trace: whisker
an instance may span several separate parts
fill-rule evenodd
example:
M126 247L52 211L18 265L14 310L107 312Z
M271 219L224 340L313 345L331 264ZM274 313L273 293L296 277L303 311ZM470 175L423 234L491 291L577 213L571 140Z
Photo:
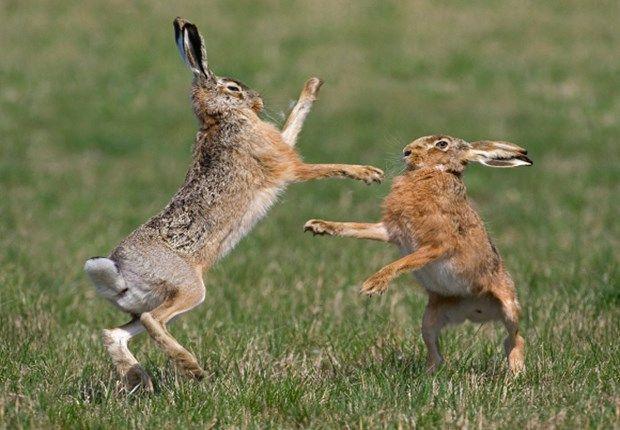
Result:
M390 150L385 153L384 159L385 171L387 176L392 177L400 175L406 170L406 166L402 159L401 147L403 146L402 141L391 133L386 134L385 139L388 143L388 148L394 148L394 150Z
M282 127L284 123L285 119L285 115L283 111L279 110L280 111L273 110L269 108L264 108L262 112L262 115L268 119L271 122L280 127Z
M384 170L386 174L386 178L392 178L403 174L408 169L403 159L402 149L405 145L402 139L393 133L392 131L386 130L384 133L383 139L386 143L384 144L385 150L383 157L383 165L385 166Z

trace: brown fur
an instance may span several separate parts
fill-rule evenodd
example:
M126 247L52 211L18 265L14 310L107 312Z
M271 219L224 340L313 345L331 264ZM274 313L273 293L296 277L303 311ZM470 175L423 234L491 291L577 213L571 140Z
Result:
M204 43L196 27L184 19L177 18L174 23L176 40L182 55L194 76L191 95L193 109L200 123L193 151L192 161L183 184L163 210L128 236L105 258L90 259L86 264L86 270L99 292L124 311L135 316L133 321L116 329L104 331L104 343L118 371L130 390L138 383L150 390L153 385L127 347L127 340L144 329L182 371L192 377L199 379L205 374L194 356L177 342L166 329L166 324L173 318L200 304L205 296L202 274L234 247L237 243L267 211L278 195L289 183L332 177L347 177L371 183L382 180L383 171L370 166L327 164L306 164L293 148L302 125L322 83L317 77L307 81L283 132L258 117L263 104L259 94L234 79L217 77L209 68Z
M505 344L510 369L516 373L524 367L524 341L518 331L519 306L513 282L497 250L491 241L481 219L469 203L461 176L468 162L475 161L488 165L503 167L531 164L525 150L509 143L487 141L470 143L448 136L439 135L420 138L405 147L402 155L409 170L402 176L395 178L391 191L383 203L383 220L375 224L345 223L311 220L306 223L305 229L314 233L385 241L397 245L405 255L400 259L384 267L364 282L362 292L370 295L385 292L391 279L411 270L430 296L423 320L422 333L428 349L428 370L435 370L442 360L438 346L439 331L447 324L457 324L467 319L478 322L501 319L509 332Z

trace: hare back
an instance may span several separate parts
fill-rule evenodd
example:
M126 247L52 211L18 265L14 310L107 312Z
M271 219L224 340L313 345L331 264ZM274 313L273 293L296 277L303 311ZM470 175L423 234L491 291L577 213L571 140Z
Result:
M295 152L282 142L279 132L272 126L255 119L240 118L233 122L217 123L206 129L202 129L197 136L192 162L184 183L161 213L155 216L140 228L141 235L155 241L160 241L202 267L208 267L228 252L248 233L258 220L264 216L286 184L291 164L297 160Z
M265 174L256 160L238 152L235 148L220 148L217 152L204 154L193 164L197 165L188 174L186 181L162 212L150 220L143 228L155 238L160 239L174 249L186 255L196 255L208 247L214 252L219 248L219 244L245 213L255 198L256 191L262 189L266 181Z

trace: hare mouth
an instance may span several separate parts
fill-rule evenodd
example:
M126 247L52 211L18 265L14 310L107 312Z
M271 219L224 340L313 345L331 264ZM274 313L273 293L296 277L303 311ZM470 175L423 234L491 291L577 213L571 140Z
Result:
M420 159L411 157L407 160L406 158L404 159L405 163L409 168L414 169L418 169L424 166L424 162L423 164Z

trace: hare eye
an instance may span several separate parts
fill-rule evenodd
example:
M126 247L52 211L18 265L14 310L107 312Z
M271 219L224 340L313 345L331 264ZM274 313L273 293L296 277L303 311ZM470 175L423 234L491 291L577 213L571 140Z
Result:
M435 146L440 149L444 149L448 146L448 142L444 140L439 140L441 141L436 142Z
M240 91L240 89L239 88L235 86L230 85L228 86L227 87L228 90L236 92Z
M403 153L404 156L408 156L411 155L412 151L410 150L405 150Z

